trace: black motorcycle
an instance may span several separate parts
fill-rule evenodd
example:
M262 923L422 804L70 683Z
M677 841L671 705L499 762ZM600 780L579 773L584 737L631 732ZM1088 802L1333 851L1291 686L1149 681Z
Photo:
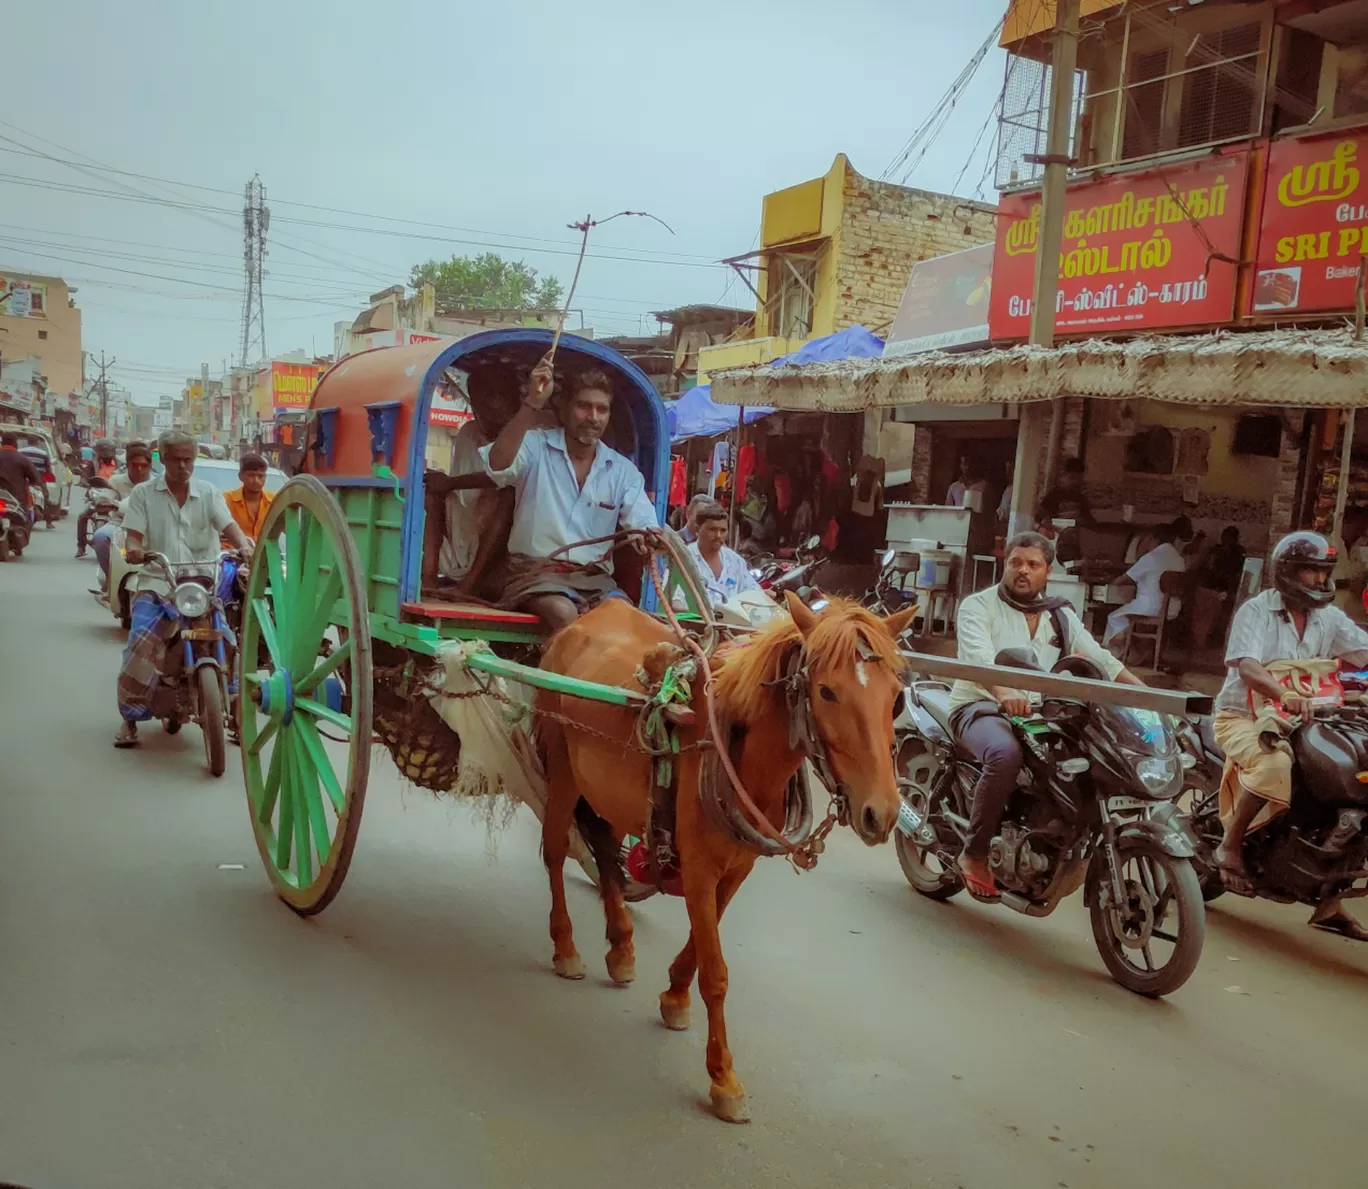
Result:
M990 850L989 865L1005 906L1029 916L1049 916L1064 898L1083 887L1096 945L1111 975L1126 989L1156 998L1181 988L1196 967L1204 943L1205 919L1192 842L1173 803L1183 789L1184 762L1167 717L1148 711L1047 696L1032 717L1012 719L1025 758L1022 772ZM914 890L934 900L948 900L964 888L957 863L968 832L972 794L981 769L956 743L950 725L950 688L940 682L913 682L895 730L902 809L893 841L903 872ZM1104 675L1085 658L1064 657L1054 671L1101 679ZM1029 652L1013 650L998 655L996 664L1039 669Z
M1345 704L1312 709L1288 736L1294 758L1290 809L1261 828L1248 832L1241 855L1256 896L1282 903L1300 902L1313 907L1334 896L1345 895L1356 881L1368 878L1368 733L1368 674L1341 674L1346 689ZM1227 891L1212 857L1224 834L1219 812L1219 779L1211 790L1195 798L1190 813L1191 827L1198 840L1197 870L1207 901Z
M0 562L8 561L10 557L19 558L29 543L33 520L23 501L4 488L0 488Z

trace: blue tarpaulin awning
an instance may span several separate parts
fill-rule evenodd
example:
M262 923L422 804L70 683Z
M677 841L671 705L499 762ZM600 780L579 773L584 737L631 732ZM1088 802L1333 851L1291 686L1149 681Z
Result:
M667 403L666 415L672 442L703 436L717 436L735 428L741 413L748 424L776 411L768 407L741 408L737 406L715 404L710 398L710 385L702 385L688 391L676 401ZM771 361L771 366L808 364L850 358L878 357L883 353L884 341L861 326L855 326L805 343L799 350Z

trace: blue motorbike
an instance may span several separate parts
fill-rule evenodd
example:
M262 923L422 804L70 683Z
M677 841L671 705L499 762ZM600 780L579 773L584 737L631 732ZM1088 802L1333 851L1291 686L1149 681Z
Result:
M168 602L178 620L176 633L168 646L158 688L153 697L152 712L170 735L178 732L185 721L194 721L201 729L210 774L221 777L226 768L226 738L230 723L227 709L235 689L233 657L237 649L237 636L230 620L241 599L239 577L244 568L239 555L225 551L215 563L170 564L163 554L146 553L143 565L161 573L171 590Z

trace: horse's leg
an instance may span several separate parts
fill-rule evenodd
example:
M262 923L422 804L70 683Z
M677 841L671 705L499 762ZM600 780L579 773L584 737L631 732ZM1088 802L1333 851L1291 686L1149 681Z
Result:
M684 872L685 892L698 968L699 989L708 1013L708 1032L706 1063L711 1080L710 1096L714 1113L725 1122L748 1122L749 1114L744 1087L734 1072L732 1056L727 1041L724 1006L728 983L728 970L723 956L718 928L724 876L707 867L691 876L687 867ZM737 883L744 879L749 869L743 869Z
M572 923L566 902L564 879L564 864L569 848L571 825L578 796L571 773L567 746L560 726L547 721L543 726L543 737L545 742L548 797L543 820L542 851L549 878L552 902L550 917L550 932L553 943L553 968L563 978L578 979L584 978L584 964L574 945Z
M697 970L697 958L692 928L689 939L669 968L670 986L660 997L660 1009L664 1023L670 1030L683 1031L689 1028L691 1021L690 989ZM718 922L731 899L752 868L748 865L742 869L729 871L718 881L716 895Z
M615 870L610 877L600 867L600 885L606 920L606 934L610 947L606 959L606 963L609 976L616 985L628 985L636 979L633 924L625 903L622 884Z

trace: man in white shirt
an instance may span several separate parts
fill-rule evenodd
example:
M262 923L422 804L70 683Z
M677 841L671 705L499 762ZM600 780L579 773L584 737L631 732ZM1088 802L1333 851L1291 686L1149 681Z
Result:
M1047 672L1063 654L1081 655L1094 662L1109 679L1126 684L1144 685L1090 636L1071 607L1064 600L1045 598L1044 591L1054 560L1054 544L1041 534L1027 531L1009 541L1004 554L1004 576L1000 584L964 598L959 605L956 624L959 660L992 665L1001 650L1028 649ZM974 793L969 834L959 863L967 888L976 899L993 900L998 893L986 859L1023 763L1021 748L1009 719L1032 713L1028 694L1007 686L985 687L962 680L955 682L951 695L951 725L959 742L983 767Z
M1158 544L1137 560L1124 575L1136 585L1135 597L1109 615L1104 631L1104 643L1111 646L1127 628L1131 618L1158 616L1162 610L1164 597L1161 587L1162 574L1169 572L1183 572L1187 567L1178 544L1191 540L1193 533L1191 522L1185 517L1180 517L1172 523L1160 526L1157 532ZM1175 598L1169 601L1168 618L1173 619L1181 609L1181 601Z
M728 515L725 509L712 501L702 505L693 515L697 537L687 548L712 604L721 605L742 592L760 589L744 559L724 544L728 525Z
M606 374L593 369L574 376L560 409L561 429L532 429L553 390L552 360L548 355L534 369L526 398L494 442L480 451L488 472L497 485L517 489L502 598L503 606L535 612L553 632L566 626L605 597L624 597L614 581L611 537L621 529L658 533L657 514L645 492L643 476L628 458L601 443L612 410L612 385Z
M1214 734L1227 759L1220 792L1220 809L1226 835L1213 856L1228 890L1247 895L1253 891L1241 854L1248 829L1261 827L1289 808L1292 794L1292 753L1286 746L1269 749L1263 743L1264 728L1255 717L1255 705L1267 702L1297 716L1305 709L1305 699L1278 680L1268 667L1283 668L1276 663L1343 658L1359 668L1368 665L1368 634L1333 605L1335 553L1318 533L1296 532L1281 539L1270 557L1273 587L1246 601L1234 615L1227 645L1227 677L1215 704ZM1340 896L1322 901L1308 923L1359 940L1368 940L1368 932L1344 911Z
M221 552L221 535L235 548L247 553L254 545L233 518L221 492L207 482L192 478L198 451L198 439L183 431L171 431L162 438L159 449L164 473L133 488L124 514L125 556L130 565L141 564L147 551L162 554L172 566L192 562L212 566ZM137 592L129 609L132 622L118 685L122 726L115 740L115 747L134 747L138 742L136 723L152 717L150 704L177 612L165 602L171 593L161 574L144 569L137 581Z

